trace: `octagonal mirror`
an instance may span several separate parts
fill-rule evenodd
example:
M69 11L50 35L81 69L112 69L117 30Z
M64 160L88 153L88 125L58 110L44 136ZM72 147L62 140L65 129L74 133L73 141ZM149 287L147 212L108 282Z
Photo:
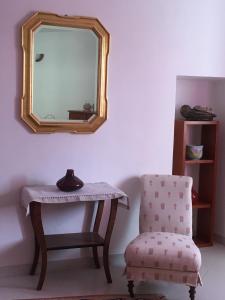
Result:
M76 17L60 16L53 14L37 12L22 25L22 43L24 56L23 83L23 92L21 110L21 114L22 118L34 132L55 132L62 131L76 133L89 133L93 132L100 127L107 117L107 103L106 94L107 72L107 61L109 45L109 34L103 26L97 19L84 17Z

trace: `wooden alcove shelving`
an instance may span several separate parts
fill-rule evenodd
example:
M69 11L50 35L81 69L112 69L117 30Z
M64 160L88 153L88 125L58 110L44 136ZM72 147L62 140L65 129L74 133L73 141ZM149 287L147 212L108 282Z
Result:
M199 169L197 179L197 191L199 195L199 201L193 204L193 208L197 210L196 229L194 239L199 247L210 246L214 243L213 242L214 212L215 208L216 179L217 159L218 129L220 123L217 121L196 121L176 120L174 130L174 139L173 162L173 175L187 175L187 168L193 168L197 165ZM203 156L201 160L188 160L186 157L186 145L192 142L191 138L196 134L198 135L199 143L203 145ZM194 182L195 187L196 182Z

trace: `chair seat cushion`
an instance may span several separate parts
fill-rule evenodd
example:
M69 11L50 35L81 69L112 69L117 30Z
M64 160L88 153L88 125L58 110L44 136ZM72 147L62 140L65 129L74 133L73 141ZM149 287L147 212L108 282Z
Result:
M130 242L126 249L125 254L125 259L127 267L131 267L152 268L161 269L190 272L198 272L200 268L201 264L201 255L199 250L193 241L191 237L185 235L173 233L163 232L145 232L136 237L133 241Z

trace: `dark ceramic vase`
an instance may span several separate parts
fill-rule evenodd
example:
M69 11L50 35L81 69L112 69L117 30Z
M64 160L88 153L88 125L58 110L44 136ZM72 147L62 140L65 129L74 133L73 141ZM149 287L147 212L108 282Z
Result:
M66 175L62 178L58 180L56 184L58 188L62 191L69 192L74 191L83 187L84 183L77 177L74 174L74 170L72 169L67 169Z

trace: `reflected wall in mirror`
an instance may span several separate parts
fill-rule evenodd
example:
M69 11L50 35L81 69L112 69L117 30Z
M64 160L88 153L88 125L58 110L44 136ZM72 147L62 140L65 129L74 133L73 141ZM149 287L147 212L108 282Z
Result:
M66 121L72 119L74 115L68 112L72 111L83 112L85 103L90 103L90 111L93 115L97 105L97 88L98 66L98 38L92 30L75 28L59 27L42 25L35 31L34 38L34 53L33 88L33 112L36 117L41 120L49 119L49 120ZM81 119L86 120L84 115Z
M34 132L48 132L63 131L79 133L80 132L93 132L106 120L107 114L106 86L107 68L107 61L109 42L109 34L97 19L80 17L62 17L57 15L45 13L36 13L23 24L22 33L24 56L24 63L22 109L21 114L24 121L32 128Z

